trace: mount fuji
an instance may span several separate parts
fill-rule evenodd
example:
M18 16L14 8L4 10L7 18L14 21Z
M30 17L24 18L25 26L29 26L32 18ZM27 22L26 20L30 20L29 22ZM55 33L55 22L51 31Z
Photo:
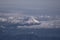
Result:
M40 22L33 17L31 17L33 16L29 17L27 21L25 21L24 25L40 25Z

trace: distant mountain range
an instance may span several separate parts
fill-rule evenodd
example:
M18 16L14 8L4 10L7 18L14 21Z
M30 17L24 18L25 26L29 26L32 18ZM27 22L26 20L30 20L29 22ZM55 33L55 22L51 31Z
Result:
M23 26L21 27L26 26L33 26L37 27L37 26L39 27L50 28L48 27L53 28L59 28L60 24L60 18L56 17L46 16L36 16L38 17L34 16L12 16L4 15L0 15L0 27L4 27L2 28L7 27L15 27L19 26L17 27Z
M40 22L33 17L0 17L0 22L4 22L16 24L20 24L20 26L26 26L24 25L28 26L35 25L40 25Z

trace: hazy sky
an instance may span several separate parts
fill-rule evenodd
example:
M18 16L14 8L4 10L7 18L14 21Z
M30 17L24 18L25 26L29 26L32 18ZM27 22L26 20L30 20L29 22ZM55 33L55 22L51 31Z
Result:
M33 15L36 14L37 15L38 14L39 15L39 14L53 14L54 15L54 14L57 14L60 15L60 0L0 0L0 8L2 7L2 8L9 8L10 7L11 8L12 7L12 8L18 8L19 9L19 8L22 8L22 9L34 9L33 11L31 10L30 11L27 10L27 14L33 14ZM1 10L1 9L0 9ZM36 9L36 10L35 9ZM38 9L38 10L37 10ZM34 11L35 10L35 11Z
M60 0L0 0L0 8L2 6L9 7L9 6L13 7L17 7L30 8L36 8L47 7L51 7L60 8Z

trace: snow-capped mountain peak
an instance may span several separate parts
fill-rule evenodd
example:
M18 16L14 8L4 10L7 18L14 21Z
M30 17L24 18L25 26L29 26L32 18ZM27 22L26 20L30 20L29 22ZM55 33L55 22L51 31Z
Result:
M30 23L41 23L33 17L29 17L27 21L25 22Z

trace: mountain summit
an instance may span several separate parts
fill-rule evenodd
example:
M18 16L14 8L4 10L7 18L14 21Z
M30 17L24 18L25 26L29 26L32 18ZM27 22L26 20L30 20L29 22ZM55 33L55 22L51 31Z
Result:
M39 25L41 23L33 17L31 17L33 16L29 17L27 21L25 21L26 26L27 24L30 25Z
M26 22L29 23L41 23L33 17L31 15L31 18L30 16Z

